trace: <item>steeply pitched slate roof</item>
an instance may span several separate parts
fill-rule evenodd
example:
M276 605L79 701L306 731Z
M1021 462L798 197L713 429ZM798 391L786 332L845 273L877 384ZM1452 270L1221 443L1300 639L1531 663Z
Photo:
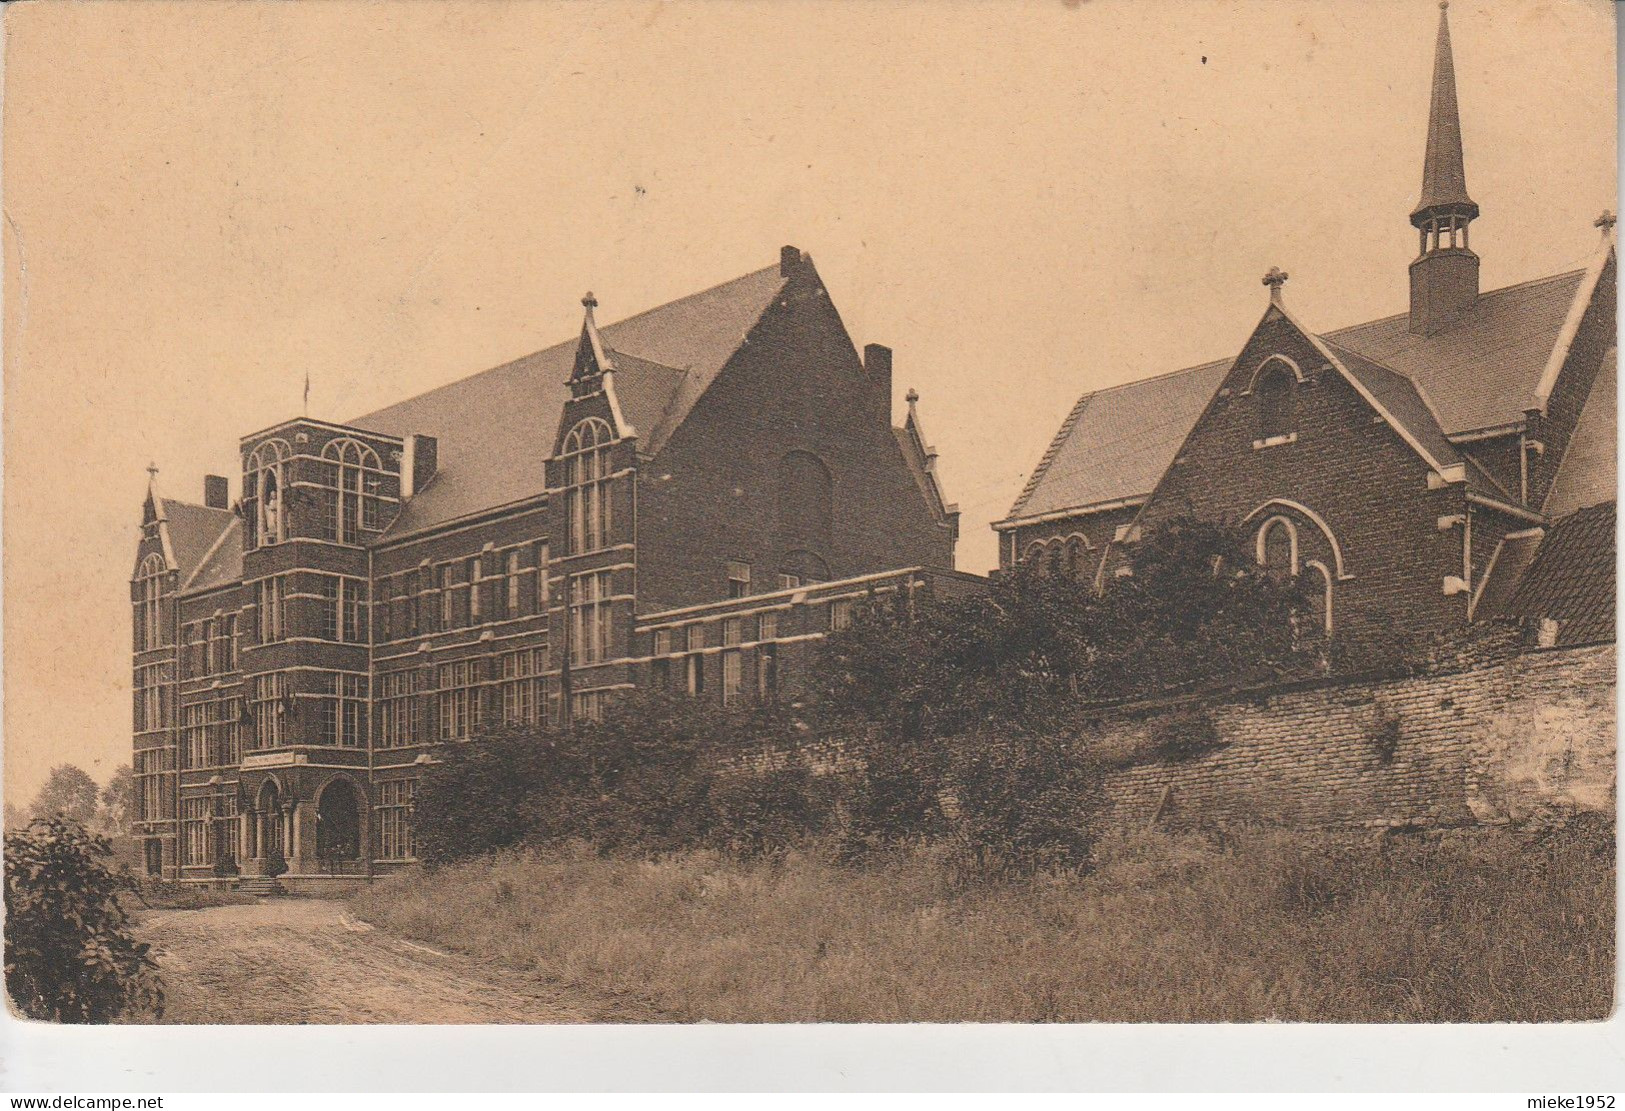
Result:
M242 580L242 532L241 521L234 515L230 524L211 552L205 557L189 580L183 578L183 592L194 593L238 582Z
M1578 509L1615 499L1617 495L1617 350L1611 348L1604 359L1543 507L1544 512L1554 517L1567 515Z
M574 339L473 375L350 422L356 427L402 437L421 433L437 438L437 474L405 507L384 538L412 533L487 509L541 495L546 490L542 461L569 394L567 384L579 340ZM598 329L620 367L614 378L626 417L640 434L640 450L651 455L659 450L785 286L785 279L776 265Z
M1026 517L1149 494L1171 463L1190 430L1219 385L1233 360L1225 360L1085 394L1073 409L1010 512L1010 518Z
M238 519L230 510L221 510L165 498L161 505L181 583L185 583L227 529L237 523Z
M1522 421L1587 271L1578 270L1484 293L1458 323L1433 335L1411 334L1406 313L1324 333L1320 337L1408 431L1446 466L1461 459L1445 436ZM1008 515L1012 519L1150 495L1233 361L1223 360L1083 395L1062 426Z
M1408 313L1325 333L1325 338L1401 373L1415 382L1438 410L1443 431L1450 435L1509 424L1523 419L1586 271L1579 270L1484 293L1456 324L1430 336L1410 333Z
M1399 431L1408 435L1433 461L1442 466L1448 466L1460 461L1460 456L1446 438L1431 407L1412 381L1399 373L1341 345L1327 340L1326 344L1338 357L1348 371L1353 374L1399 426Z
M1507 537L1499 545L1493 556L1474 606L1474 618L1478 620L1507 616L1507 609L1524 575L1539 549L1543 538L1541 530L1532 530L1527 533Z
M1535 619L1550 618L1558 621L1557 647L1611 641L1615 638L1615 556L1616 506L1612 501L1565 516L1551 527L1507 607L1507 615Z

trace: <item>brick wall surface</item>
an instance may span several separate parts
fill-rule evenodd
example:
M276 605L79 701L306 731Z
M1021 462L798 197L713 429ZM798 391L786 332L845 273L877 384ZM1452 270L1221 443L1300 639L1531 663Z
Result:
M1256 822L1302 828L1438 826L1541 820L1580 810L1614 811L1616 648L1608 645L1560 652L1535 653L1471 671L1377 682L1340 684L1205 704L1224 746L1190 761L1145 763L1111 774L1107 786L1118 824L1147 825L1158 812L1166 825ZM1091 727L1099 744L1145 751L1174 712L1165 710L1097 721ZM1376 741L1384 719L1398 721L1397 743L1386 757Z

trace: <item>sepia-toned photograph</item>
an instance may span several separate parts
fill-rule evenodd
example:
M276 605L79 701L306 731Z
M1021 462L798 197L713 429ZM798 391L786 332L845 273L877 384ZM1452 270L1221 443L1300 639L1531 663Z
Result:
M45 1024L1602 1023L1616 1007L1616 13L1606 0L1210 0L969 3L73 3L42 0L4 12L4 982L13 1021Z

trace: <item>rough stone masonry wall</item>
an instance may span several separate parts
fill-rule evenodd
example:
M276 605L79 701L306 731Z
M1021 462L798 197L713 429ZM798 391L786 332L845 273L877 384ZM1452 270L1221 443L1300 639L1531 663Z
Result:
M1115 824L1126 826L1266 823L1301 829L1345 829L1553 821L1581 811L1615 811L1616 646L1605 646L1537 653L1460 673L1282 691L1199 706L1210 717L1224 745L1187 761L1144 763L1111 774L1106 782ZM1152 751L1160 734L1193 708L1101 719L1088 731L1097 743L1127 751ZM1385 720L1397 722L1397 742L1386 755L1378 743Z

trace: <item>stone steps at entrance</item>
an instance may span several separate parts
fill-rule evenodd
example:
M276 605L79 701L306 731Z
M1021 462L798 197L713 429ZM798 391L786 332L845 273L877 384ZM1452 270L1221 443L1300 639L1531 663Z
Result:
M278 896L286 894L286 890L283 885L274 878L266 877L245 877L238 880L236 884L236 889L245 894L260 897Z

